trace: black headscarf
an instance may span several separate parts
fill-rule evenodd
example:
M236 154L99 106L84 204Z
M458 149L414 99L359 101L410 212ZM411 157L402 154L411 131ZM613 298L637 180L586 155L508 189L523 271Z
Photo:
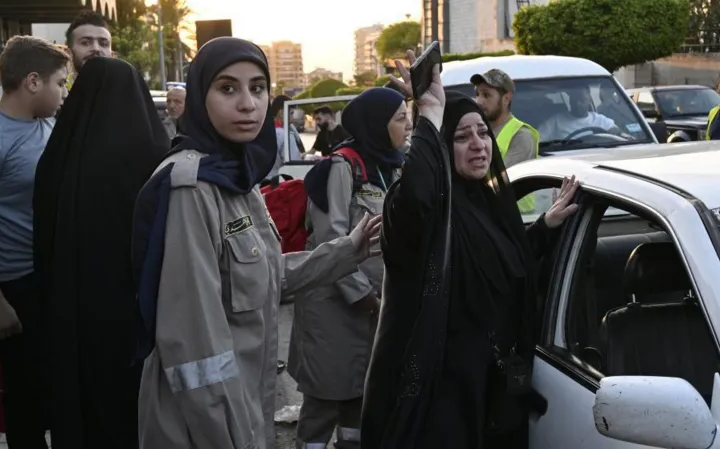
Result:
M488 172L484 180L469 180L460 176L454 168L454 136L460 120L468 113L478 113L487 125L487 119L474 100L457 92L447 91L443 133L453 169L452 186L452 243L451 298L465 297L461 302L465 306L452 310L448 326L462 326L467 320L487 326L489 332L500 333L506 327L505 323L513 321L512 314L519 313L520 301L527 295L534 295L532 279L535 264L534 258L516 202L515 197L508 182L503 161L496 140L489 126L487 131L492 140L492 158ZM516 330L512 328L507 336L498 335L499 339L507 338L509 344L515 343Z
M203 45L192 62L189 69L186 88L187 92L186 105L180 121L182 125L182 134L177 140L172 152L189 149L212 155L224 155L226 160L235 159L231 172L236 176L234 183L239 193L247 193L263 180L273 167L277 156L277 141L273 118L268 111L260 133L253 142L243 143L231 142L219 135L211 123L205 104L207 94L216 75L228 66L240 62L252 62L264 72L269 86L270 82L269 66L266 56L258 46L249 41L230 37L220 37L212 40Z
M252 142L242 143L231 142L219 135L210 121L205 104L206 97L213 80L222 69L239 62L253 62L263 71L270 86L270 76L266 57L258 46L248 41L229 37L220 37L212 40L203 45L190 66L187 81L187 97L185 111L181 118L182 127L184 134L173 139L174 147L170 154L186 149L208 154L201 160L197 175L198 180L213 184L231 194L247 194L261 181L265 178L273 166L277 155L277 143L273 119L268 113L259 134ZM138 196L134 221L133 262L138 288L138 301L142 322L138 337L137 360L144 360L155 346L156 307L160 275L163 264L167 218L171 188L171 172L175 163L170 163L157 172L143 188Z
M130 254L133 209L137 194L169 149L169 141L146 84L140 75L130 64L118 59L93 58L83 66L64 105L45 150L37 166L34 196L34 253L37 284L42 290L51 338L50 367L53 389L53 445L60 448L81 447L94 442L83 440L85 420L105 418L126 432L119 432L110 446L132 447L136 443L137 401L140 369L130 364L135 345L134 334L137 312ZM108 413L91 417L105 405L98 402L100 398L114 405Z
M384 190L388 188L392 182L394 170L401 167L404 161L404 152L394 148L388 130L388 124L397 110L404 101L404 97L395 90L384 87L367 89L351 101L342 111L342 125L351 137L337 145L333 151L343 148L352 148L364 161L368 182ZM327 181L332 163L329 158L317 163L305 178L306 189L311 200L322 210L327 211Z

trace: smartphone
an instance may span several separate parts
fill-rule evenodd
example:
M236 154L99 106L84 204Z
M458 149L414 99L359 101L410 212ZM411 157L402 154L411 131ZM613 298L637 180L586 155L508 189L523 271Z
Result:
M440 72L442 72L442 59L439 41L434 41L415 61L410 68L411 81L414 99L420 98L428 89L432 82L433 67L438 63L440 67Z

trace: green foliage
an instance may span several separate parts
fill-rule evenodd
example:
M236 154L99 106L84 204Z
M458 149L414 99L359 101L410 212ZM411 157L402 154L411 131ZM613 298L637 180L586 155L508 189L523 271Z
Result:
M116 0L117 14L117 21L111 24L111 30L113 38L112 47L116 55L132 64L143 74L151 71L157 60L157 40L153 39L154 35L145 19L147 12L144 0Z
M293 99L303 99L310 98L310 86L293 97ZM316 106L311 104L307 105L299 105L299 106L305 113L306 114L311 114L313 110Z
M689 27L689 7L686 0L559 0L543 5L534 5L523 8L515 16L513 25L516 46L521 54L538 54L582 57L592 60L612 72L624 66L646 62L670 55L683 43Z
M120 26L114 25L112 30L113 40L113 49L117 56L129 62L136 67L141 74L150 73L157 61L157 45L156 40L153 40L154 34L145 23L140 22L134 26L132 25ZM154 44L148 45L145 44L151 42Z
M416 50L421 41L421 27L418 22L410 21L405 21L392 24L383 30L376 42L375 47L380 60L384 60L398 58L404 58L406 50Z
M355 87L342 88L337 90L336 95L340 96L341 95L358 95L371 87L364 87L359 86ZM350 102L336 102L331 105L335 111L343 109Z
M489 57L508 56L516 54L511 50L503 50L503 51L484 53L480 52L468 53L447 53L442 55L442 62L462 61L474 59L482 57Z
M118 57L125 59L136 67L141 73L151 73L151 85L160 88L159 81L160 64L159 60L157 24L157 6L148 8L143 0L116 0L117 12L117 21L112 25L113 41L113 49ZM160 0L162 11L163 43L165 55L165 64L168 81L178 80L185 61L192 56L191 48L180 40L180 33L188 34L190 30L186 20L191 11L187 6L184 0Z
M340 81L333 79L326 79L317 83L310 88L310 94L309 98L313 98L330 97L335 95L338 90L343 88L347 88L348 86Z
M720 29L720 2L704 0L688 0L690 11L689 31L688 31L686 44L690 46L690 50L696 52L705 52L708 45L716 46L718 39L718 29ZM709 51L715 51L714 49Z
M341 88L336 91L336 95L340 96L349 95L358 95L368 89L368 87L348 87L346 88Z
M384 86L389 82L390 82L390 79L387 74L382 76L378 77L376 81L375 82L375 86L379 87L383 87Z
M377 72L368 71L354 75L354 79L357 86L373 86L377 78Z

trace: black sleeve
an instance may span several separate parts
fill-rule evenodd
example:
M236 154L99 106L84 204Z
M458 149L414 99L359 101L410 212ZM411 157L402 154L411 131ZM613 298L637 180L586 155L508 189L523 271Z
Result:
M406 154L406 160L402 170L402 176L391 188L385 201L383 230L384 238L387 242L395 243L392 249L399 250L403 257L409 257L420 249L419 241L427 232L429 226L433 226L436 221L434 215L438 210L442 190L448 181L444 173L443 162L448 156L441 153L446 150L438 131L426 118L420 117L413 135L410 148Z
M535 258L538 260L542 258L552 246L555 239L559 234L561 227L557 229L549 229L545 222L545 214L543 213L537 220L526 228L526 234Z

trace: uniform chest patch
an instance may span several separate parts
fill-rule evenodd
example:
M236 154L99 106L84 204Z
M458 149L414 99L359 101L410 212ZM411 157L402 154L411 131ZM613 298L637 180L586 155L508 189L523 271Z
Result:
M232 221L225 224L224 231L226 237L242 232L254 226L254 223L252 217L248 215L237 219Z
M359 190L356 194L357 196L374 198L377 199L381 199L382 197L382 192L373 190L365 189L361 189L363 190Z

